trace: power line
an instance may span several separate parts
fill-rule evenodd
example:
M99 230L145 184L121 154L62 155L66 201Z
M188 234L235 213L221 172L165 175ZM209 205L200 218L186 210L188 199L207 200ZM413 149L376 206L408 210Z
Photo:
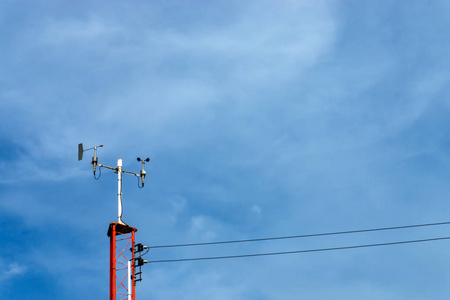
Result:
M241 255L223 256L209 257L189 258L175 259L161 260L149 261L149 263L162 263L177 262L192 261L209 260L228 259L241 258L261 256L269 256L278 255L293 254L328 251L345 250L351 249L362 248L374 247L395 245L416 243L436 241L442 240L446 240L450 239L450 237L439 237L437 238L423 239L417 240L401 241L384 243L372 244L368 244L349 246L328 248L324 248L303 250L290 251L280 252L264 253L248 254Z
M322 233L309 234L288 236L272 237L265 238L247 239L238 240L220 241L212 242L192 243L182 244L160 245L150 246L148 247L154 249L159 248L182 247L212 245L237 243L262 241L275 240L287 239L302 238L310 237L327 236L336 235L349 234L380 231L393 230L413 228L422 227L444 225L450 224L450 221L445 222L431 223L410 225L391 227L387 227L367 229L345 231Z

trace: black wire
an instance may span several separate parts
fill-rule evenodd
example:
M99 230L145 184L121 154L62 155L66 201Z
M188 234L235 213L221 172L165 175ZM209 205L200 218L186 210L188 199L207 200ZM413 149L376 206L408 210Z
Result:
M149 252L150 248L147 248L147 251L140 256L143 256L145 255Z
M300 238L310 237L327 236L334 235L349 234L367 232L391 230L411 228L421 227L442 225L446 225L450 224L450 221L446 222L432 223L401 226L369 229L356 230L335 232L321 233L300 235L288 236L274 237L262 238L239 240L222 241L212 242L194 243L184 244L162 245L149 246L149 248L161 248L178 247L199 246L210 245L225 244L236 243L251 242L273 240L287 239Z
M98 177L95 176L95 171L94 174L94 179L97 180L101 177L101 167L98 167L99 173Z
M140 177L137 177L138 183L138 188L141 189L143 188L143 186L139 184L140 180Z
M263 253L250 254L238 255L227 256L207 257L191 258L175 259L161 260L149 261L149 263L162 263L175 262L192 261L209 260L228 259L241 258L261 256L270 256L277 255L294 254L303 253L318 252L329 251L344 250L360 248L376 247L381 246L387 246L394 245L415 243L436 241L441 240L446 240L450 239L450 237L440 237L436 238L424 239L418 240L414 240L393 242L374 244L370 244L350 246L339 247L329 248L325 248L302 250L281 252Z

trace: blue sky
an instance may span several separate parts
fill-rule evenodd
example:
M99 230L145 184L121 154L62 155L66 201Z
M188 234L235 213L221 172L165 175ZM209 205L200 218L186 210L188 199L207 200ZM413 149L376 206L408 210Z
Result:
M201 1L86 1L1 1L0 6L0 146L0 299L99 299L108 297L108 224L117 219L117 175L104 169L100 181L93 180L89 152L81 163L77 161L77 144L83 142L85 146L106 145L98 151L100 162L112 166L122 157L125 170L136 172L141 168L135 157L150 157L145 189L138 189L136 178L124 176L124 221L138 229L137 241L148 245L216 241L290 235L448 221L450 164L449 31L449 1L219 1L206 3ZM441 242L319 253L225 260L144 265L143 281L136 286L137 299L316 299L442 299L449 291L450 265L449 242ZM297 250L448 236L450 230L446 226L395 232L196 248L154 249L145 257L151 260Z

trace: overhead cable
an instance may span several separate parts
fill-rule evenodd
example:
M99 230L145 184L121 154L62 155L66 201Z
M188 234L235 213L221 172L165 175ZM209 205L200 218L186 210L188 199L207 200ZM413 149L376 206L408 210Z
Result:
M343 250L362 248L375 247L395 245L416 243L436 241L442 240L446 240L450 239L450 237L438 237L434 238L425 239L402 241L392 242L373 244L368 244L349 246L328 248L310 249L305 250L287 251L283 252L261 253L250 254L236 255L225 256L205 257L192 258L170 259L149 261L147 262L151 263L158 263L181 262L191 261L210 260L229 259L250 257L282 255L291 254L307 253L316 252L332 251Z
M223 244L264 241L274 240L301 238L313 237L326 236L336 235L351 234L359 233L392 230L404 229L431 226L446 225L450 224L450 220L446 222L430 223L410 225L390 227L377 228L356 230L344 231L321 233L298 235L287 236L273 237L262 238L248 239L236 240L222 241L210 242L192 243L182 244L160 245L150 246L148 247L154 249L159 248L182 247L197 246L201 246Z

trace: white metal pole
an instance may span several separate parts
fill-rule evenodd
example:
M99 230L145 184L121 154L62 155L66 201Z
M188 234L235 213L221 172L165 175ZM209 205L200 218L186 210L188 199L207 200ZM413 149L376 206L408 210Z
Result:
M123 213L122 204L122 159L118 159L117 162L118 183L118 223L123 224L125 223L122 220L122 211Z
M128 300L131 300L132 299L131 296L132 287L131 282L131 276L132 278L131 269L131 261L128 261Z

